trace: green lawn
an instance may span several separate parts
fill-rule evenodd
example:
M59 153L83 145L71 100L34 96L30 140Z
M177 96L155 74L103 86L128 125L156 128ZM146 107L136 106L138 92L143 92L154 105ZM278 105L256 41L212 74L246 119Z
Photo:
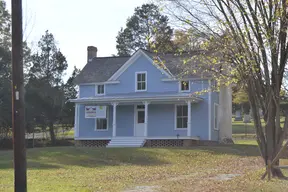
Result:
M28 191L50 192L81 191L85 192L92 191L114 192L121 191L129 192L144 191L204 191L288 191L288 182L275 180L271 182L262 181L259 179L263 169L262 161L258 154L257 146L238 141L236 142L240 143L232 146L202 147L198 147L186 149L169 148L118 148L114 149L80 148L68 147L42 148L28 149L27 153L28 163ZM12 151L0 151L0 192L13 191L13 186ZM239 176L227 181L223 180L217 180L220 174L239 174ZM281 164L288 163L288 161L282 161Z

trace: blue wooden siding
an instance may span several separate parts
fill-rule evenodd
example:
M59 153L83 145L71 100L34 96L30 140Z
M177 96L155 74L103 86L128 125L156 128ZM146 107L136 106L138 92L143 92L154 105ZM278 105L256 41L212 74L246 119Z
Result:
M112 125L113 111L112 106L109 106L108 109L109 115L108 130L102 131L96 131L95 128L96 127L95 124L96 122L94 118L85 118L85 105L80 105L79 123L79 137L85 138L102 137L111 137L112 133Z
M95 97L95 92L96 94L95 89L95 85L79 85L79 94L80 92L79 96L80 98L87 97Z
M175 104L150 104L148 110L148 137L177 137L177 133L180 136L187 136L187 130L175 130ZM191 109L191 132L192 136L197 136L204 140L208 140L208 122L206 117L208 113L208 101L206 100L200 103L192 104ZM80 105L79 127L80 129L79 138L91 138L112 137L112 121L113 115L112 108L113 107L109 106L109 126L108 131L95 131L95 119L86 119L84 115L84 105ZM116 136L134 136L134 105L117 106L117 122Z
M156 66L151 63L146 57L142 55L127 69L121 74L117 80L121 82L118 84L111 84L106 86L106 94L116 94L131 93L135 92L135 72L146 71L147 73L147 92L155 93L160 92L178 92L178 87L176 83L177 82L164 82L160 79L168 77L164 74L162 74L160 70L156 68Z

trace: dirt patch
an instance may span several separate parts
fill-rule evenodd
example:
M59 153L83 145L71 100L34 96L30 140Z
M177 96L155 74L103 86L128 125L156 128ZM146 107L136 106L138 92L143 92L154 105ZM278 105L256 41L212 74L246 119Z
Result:
M126 190L122 192L156 192L158 188L159 190L160 186L136 186L135 188Z
M234 179L233 178L242 175L240 174L219 174L214 177L210 178L210 179L223 181L228 180Z

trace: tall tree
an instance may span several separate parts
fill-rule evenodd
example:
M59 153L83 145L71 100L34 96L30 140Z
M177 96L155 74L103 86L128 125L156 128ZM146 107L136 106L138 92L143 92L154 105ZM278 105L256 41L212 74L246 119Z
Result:
M64 90L63 88L64 84L62 78L64 72L67 68L67 62L65 56L61 52L56 46L55 40L53 34L46 31L38 43L39 50L34 54L33 54L31 59L32 63L29 73L29 78L28 83L26 86L26 100L29 107L27 110L33 110L32 114L28 112L30 118L30 122L34 120L44 128L49 127L49 131L52 144L55 144L56 138L54 128L54 124L60 120L63 108L65 101Z
M130 55L138 49L141 48L151 51L156 50L160 52L164 52L173 51L173 44L171 40L173 34L173 30L168 24L168 17L161 14L158 7L153 4L144 4L140 7L136 7L133 15L127 19L126 26L123 30L123 28L118 32L118 36L116 38L116 47L120 56L126 55Z
M76 98L78 92L73 81L74 81L75 77L80 73L80 69L74 67L74 69L71 76L68 79L64 86L65 101L65 105L64 105L61 119L61 123L69 126L73 126L74 121L75 109L75 104L71 102L67 102L68 100L72 98Z
M203 47L207 51L202 56L202 66L197 66L199 70L204 70L208 72L222 84L228 85L232 82L241 83L248 94L251 110L252 108L255 129L257 134L257 141L267 169L263 177L272 173L273 176L283 178L284 176L278 167L279 161L276 156L282 147L285 136L288 131L288 115L287 111L284 127L281 127L280 120L280 114L281 110L280 103L281 98L280 94L283 83L284 70L287 65L288 47L287 29L288 27L288 3L286 0L280 1L252 0L254 1L243 0L163 0L165 8L176 20L200 31L207 32L209 37ZM261 108L264 114L264 126L261 122L258 108Z

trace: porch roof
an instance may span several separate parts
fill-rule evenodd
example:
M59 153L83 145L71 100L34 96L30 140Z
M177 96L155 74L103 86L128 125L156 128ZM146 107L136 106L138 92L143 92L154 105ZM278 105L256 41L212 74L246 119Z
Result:
M96 103L94 102L100 103L115 102L128 103L133 102L152 101L180 101L189 100L193 103L197 103L203 100L203 98L187 93L188 94L182 93L184 94L168 94L152 95L154 96L148 95L137 95L129 94L131 95L111 96L91 97L86 97L74 99L70 99L69 101L71 102L78 103Z

